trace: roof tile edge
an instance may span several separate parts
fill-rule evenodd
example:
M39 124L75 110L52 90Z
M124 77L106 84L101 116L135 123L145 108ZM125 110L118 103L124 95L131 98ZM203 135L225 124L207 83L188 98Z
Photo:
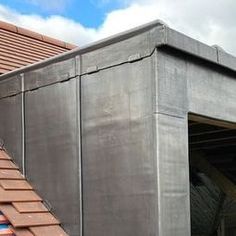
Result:
M0 21L0 29L20 34L34 39L42 41L47 43L52 44L56 46L68 49L73 49L77 47L77 46L57 39L44 35L38 33L21 27L16 26L12 24L2 21Z
M54 214L44 205L44 209L47 211L42 212L38 212L36 204L34 206L35 210L28 206L26 207L30 211L23 212L16 208L14 203L23 204L36 203L45 204L41 198L35 199L31 195L27 195L24 201L21 201L20 192L34 192L38 196L34 190L23 190L19 188L19 185L17 185L11 190L7 189L2 183L2 181L21 181L26 179L22 175L22 179L14 180L10 177L13 171L19 171L14 169L9 169L4 166L0 165L0 169L5 173L8 172L7 178L0 177L0 188L3 194L0 200L0 210L10 223L12 227L13 231L15 231L15 235L26 235L17 231L20 230L26 230L27 232L31 232L31 228L35 230L39 230L39 232L42 227L46 229L44 229L44 233L49 233L46 235L59 235L55 232L60 232L60 235L61 236L69 236L64 230L60 222ZM4 148L3 145L0 145L0 159L14 164L13 161ZM44 234L38 233L32 233L32 235L38 236ZM15 199L11 199L12 193L16 196ZM6 201L2 198L7 198L7 195L9 195L9 199ZM52 225L55 229L49 229ZM35 216L35 218L32 222L32 220Z

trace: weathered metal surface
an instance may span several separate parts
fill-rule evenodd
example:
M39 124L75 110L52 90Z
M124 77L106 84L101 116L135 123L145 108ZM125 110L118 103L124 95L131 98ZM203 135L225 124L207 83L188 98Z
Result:
M66 60L51 64L50 64L46 66L32 71L26 72L24 76L25 78L25 85L24 83L25 90L30 90L38 88L58 82L59 82L70 79L70 78L75 77L75 60L76 59L72 58Z
M21 73L25 73L29 71L36 70L52 64L57 63L64 60L65 61L78 55L85 54L89 55L89 52L93 52L93 56L99 48L100 49L110 54L110 50L126 61L127 58L123 56L125 53L125 49L122 56L119 52L119 50L114 51L110 48L118 44L121 46L119 49L123 46L127 47L126 42L128 39L130 46L129 44L128 50L130 51L134 50L134 55L138 51L133 47L131 42L138 47L140 46L136 44L142 36L147 35L146 40L150 43L148 47L146 52L141 50L145 48L146 47L142 47L147 43L142 41L140 50L143 55L147 55L147 52L153 47L170 47L175 48L180 51L187 53L199 58L213 62L217 64L235 71L236 58L221 51L214 47L211 47L204 44L187 36L172 29L158 20L156 20L147 24L133 29L108 38L77 49L72 51L43 61L30 66L25 67L0 76L1 79L12 77ZM117 59L114 54L114 57L103 57L96 63L110 65L114 65L125 61ZM148 37L147 34L151 34Z
M232 74L224 70L220 70L216 66L207 64L205 65L198 60L190 60L183 57L179 51L179 53L168 51L158 50L157 55L158 72L157 93L157 111L162 113L183 116L188 112L190 112L204 116L212 117L213 118L230 122L236 122L236 114L235 103L236 99L235 86L235 78ZM219 110L219 103L221 107Z
M162 51L157 51L157 68L156 91L156 104L155 111L163 114L182 117L186 117L188 110L187 87L187 73L186 75L187 68L186 61L180 60L172 55L168 52Z
M236 60L235 56L229 54L223 51L219 50L218 51L218 60L219 64L221 64L228 68L234 68L235 71L236 69Z
M20 168L22 171L22 124L21 120L22 116L21 115L22 111L21 109L22 101L22 97L20 93L19 95L2 99L0 99L0 137L4 142L6 150L7 150L13 159L17 164Z
M218 53L216 48L212 47L191 38L181 33L167 27L165 27L166 46L167 45L173 47L188 53L204 59L209 61L218 63Z
M18 73L25 72L26 106L26 174L43 197L52 205L54 211L71 236L102 236L106 235L139 236L147 235L154 236L190 236L190 223L188 141L187 116L188 112L226 121L236 122L236 102L235 59L214 48L206 46L163 25L155 23L149 26L120 35L68 54L0 77L5 79ZM11 129L16 126L18 135L19 124L21 119L20 106L16 106L14 101L19 99L19 95L0 100L0 109L4 111L0 121L7 125L0 126L0 136L5 134L10 153L14 151L20 139ZM17 80L13 90L0 83L1 97L16 94L19 89ZM75 79L60 83L77 75L81 75L81 81ZM12 115L17 110L18 118ZM82 154L82 166L79 162ZM82 153L79 147L82 142ZM80 92L82 101L80 108ZM79 131L81 125L82 137ZM18 155L22 151L17 149ZM83 210L81 205L83 200Z
M157 162L158 198L158 205L159 219L157 235L166 236L170 235L181 236L186 236L190 235L189 184L189 172L188 149L188 135L187 116L188 108L187 91L186 68L186 62L179 60L169 53L162 51L157 51L156 58L157 71L156 74L156 102L154 107L156 123L156 147L155 145Z
M214 67L208 67L194 63L188 61L187 66L186 75L188 82L188 91L189 111L197 114L231 122L236 122L236 111L235 107L236 103L236 83L235 76L232 76L232 74L228 74L223 71L221 72Z
M190 232L189 187L189 177L188 146L187 118L180 118L172 116L160 114L156 114L156 153L157 159L158 199L158 227L156 235L166 236L170 235L181 236L189 236Z
M152 112L153 90L153 79L154 64L149 58L132 64L127 64L82 77L82 85L81 89L82 95L82 127L83 189L84 235L91 235L101 236L108 235L113 236L117 235L130 236L156 235L157 219L156 205L157 201L157 194L156 165L154 149L154 135L153 131L154 125Z
M141 32L138 36L129 38L125 38L124 40L120 41L115 41L111 44L97 50L93 50L82 54L83 67L81 73L84 74L96 71L128 62L132 62L137 61L143 58L151 55L155 49L156 44L159 43L159 44L163 43L163 39L164 29L162 25L160 25L154 28L149 31Z
M0 99L2 98L11 96L19 94L22 90L21 76L20 74L15 76L14 76L4 80L0 80Z
M26 95L26 175L33 185L38 191L49 206L52 207L52 211L61 221L67 232L72 236L79 235L80 210L79 169L79 144L77 138L78 129L77 116L78 116L77 99L76 78L67 82L61 83L25 93Z

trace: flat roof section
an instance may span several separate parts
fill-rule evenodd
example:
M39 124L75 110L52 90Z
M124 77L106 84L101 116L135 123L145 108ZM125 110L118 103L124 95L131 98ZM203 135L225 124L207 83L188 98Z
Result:
M192 56L215 64L228 69L235 72L236 70L236 57L223 51L223 50L218 47L214 46L210 46L183 34L177 31L172 29L165 24L160 20L156 20L149 23L124 32L115 35L87 45L73 50L62 53L62 54L51 57L44 60L28 66L18 69L14 71L0 76L0 80L3 79L38 68L60 61L87 53L98 49L103 48L116 43L127 40L136 36L137 38L141 33L149 32L149 39L151 43L149 45L149 50L156 48L161 48L165 47L172 48ZM143 50L143 55L145 52ZM142 51L142 48L139 49Z

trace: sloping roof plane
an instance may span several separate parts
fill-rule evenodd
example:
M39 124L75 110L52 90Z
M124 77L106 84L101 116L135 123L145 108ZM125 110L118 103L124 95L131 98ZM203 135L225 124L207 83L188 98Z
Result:
M41 198L36 194L32 187L21 174L18 168L4 150L0 150L0 235L7 236L13 235L20 236L68 236L61 227L59 221L48 210L43 203Z
M13 70L51 57L70 50L76 47L76 46L67 43L59 40L48 37L14 25L4 22L0 21L0 74L2 74Z

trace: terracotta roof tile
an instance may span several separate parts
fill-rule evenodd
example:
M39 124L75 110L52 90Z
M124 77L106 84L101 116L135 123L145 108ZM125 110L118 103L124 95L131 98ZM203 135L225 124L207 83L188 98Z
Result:
M21 27L17 27L17 33L22 34L22 35L30 37L35 39L42 40L43 40L42 35L32 31L26 29Z
M16 209L18 212L23 213L43 213L48 212L48 210L44 205L42 202L14 202L13 205Z
M9 72L9 70L2 68L0 68L0 74L3 74Z
M1 230L0 232L0 236L14 236L14 233L9 229L4 229L6 230Z
M17 36L17 38L14 34L0 30L1 34L0 33L1 44L5 43L6 46L9 41L12 45L17 46L19 45L19 39L20 41L20 46L21 46L27 49L30 43L31 48L40 50L40 49L44 52L52 53L59 52L59 53L64 51L64 49L62 48L58 48L57 46L49 45L46 43L42 42L38 42L32 39L25 39L25 37L21 36Z
M11 159L4 151L0 150L0 160L10 160Z
M1 235L8 236L68 236L62 228L59 221L52 215L44 205L41 198L33 191L31 186L24 178L17 169L14 163L12 162L10 157L4 151L0 150L0 214L1 212L5 215L0 215L0 223L5 224L4 228L6 225L6 231L1 231L6 234L0 234ZM9 229L8 224L12 224ZM14 179L20 177L16 180Z
M2 214L0 212L0 224L8 224L9 222L6 217Z
M0 74L5 73L10 71L39 61L56 55L61 53L72 49L77 46L37 33L5 22L0 21Z
M10 222L8 220L3 214L4 213L0 212L0 236L14 236L14 234L10 227L9 226Z
M17 27L14 25L1 21L0 22L0 28L13 32L17 32Z
M8 228L5 228L1 229L0 227L0 236L15 236L12 230Z
M0 188L0 204L2 203L15 202L19 202L36 201L40 201L42 200L34 191L30 190L4 190L1 186Z
M10 160L0 160L0 169L18 169L18 167Z
M30 227L30 229L33 233L36 236L67 236L67 234L63 231L61 227L57 226L48 226L44 227Z
M32 186L25 180L11 180L7 179L5 180L0 180L0 185L3 189L8 190L32 190Z
M26 229L17 228L11 227L12 231L14 232L16 236L34 236L30 230Z
M0 169L0 177L1 181L3 179L22 179L24 178L22 174L18 171L20 170L4 169Z
M5 205L0 205L0 209L3 213L6 216L13 226L14 227L24 227L39 226L58 225L59 223L59 221L50 213L49 212L45 213L20 213L16 210L12 204L3 204Z

